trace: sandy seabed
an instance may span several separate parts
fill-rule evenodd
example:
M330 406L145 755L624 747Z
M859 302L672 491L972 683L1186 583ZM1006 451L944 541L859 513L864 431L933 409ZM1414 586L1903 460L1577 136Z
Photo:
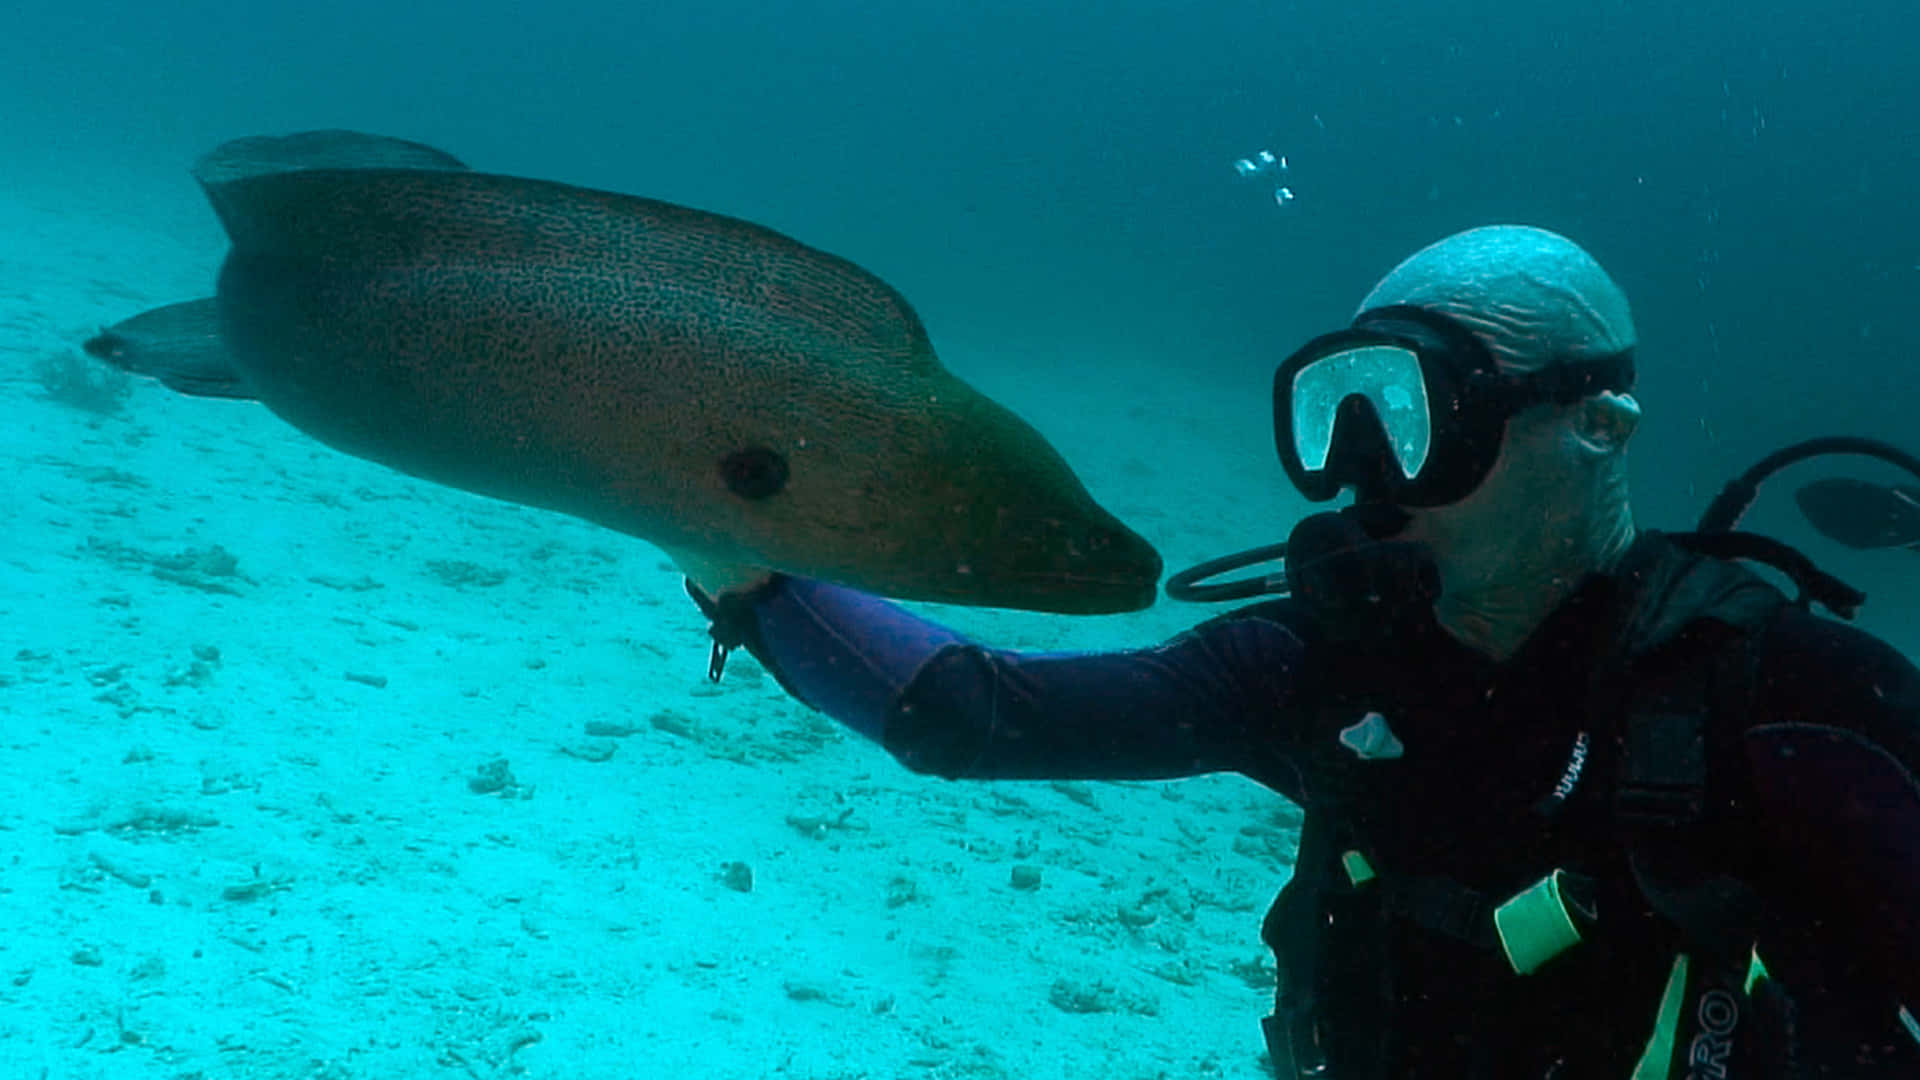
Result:
M950 783L911 775L876 748L790 701L742 654L717 687L706 683L704 623L655 548L578 522L441 489L326 450L250 403L190 400L141 383L94 411L50 395L41 369L72 360L87 333L148 307L207 294L222 249L210 215L142 216L53 190L0 196L0 465L8 510L0 598L0 1078L794 1077L815 1080L1262 1077L1258 1021L1270 1002L1271 964L1256 936L1261 913L1286 874L1295 818L1283 801L1231 776L1158 784ZM1260 388L1175 387L1086 358L1097 379L1057 361L1057 386L1035 384L1031 364L969 365L950 352L948 362L1045 429L1110 507L1155 539L1174 565L1270 539L1272 498L1241 493L1232 463L1262 449ZM1160 640L1209 613L1165 602L1139 616L1081 621L982 611L937 611L986 641L1017 647L1108 647Z

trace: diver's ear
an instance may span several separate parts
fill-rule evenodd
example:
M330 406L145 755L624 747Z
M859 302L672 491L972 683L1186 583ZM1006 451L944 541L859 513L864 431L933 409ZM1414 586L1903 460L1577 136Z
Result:
M1586 398L1576 404L1573 420L1576 437L1584 449L1597 455L1615 454L1623 451L1638 426L1641 410L1637 400L1630 394L1605 391Z

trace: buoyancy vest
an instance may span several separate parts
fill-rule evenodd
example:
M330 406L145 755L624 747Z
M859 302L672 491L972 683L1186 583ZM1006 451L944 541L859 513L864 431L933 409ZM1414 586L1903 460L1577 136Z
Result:
M1758 638L1789 601L1746 567L1694 553L1658 533L1643 534L1614 573L1591 584L1547 624L1561 640L1516 656L1539 671L1497 667L1450 683L1391 642L1330 657L1306 692L1305 817L1293 876L1268 913L1262 934L1277 956L1278 994L1265 1031L1276 1071L1283 1080L1384 1080L1406 1076L1642 1080L1711 1080L1792 1076L1789 1004L1755 953L1758 903L1741 876L1755 852L1743 820L1738 745L1754 690ZM1450 716L1459 723L1540 730L1509 745L1522 769L1494 768L1496 787L1479 787L1473 763L1507 747L1482 737L1456 749L1438 727ZM1541 682L1557 686L1558 710L1542 703ZM1458 983L1436 979L1436 971L1457 971Z

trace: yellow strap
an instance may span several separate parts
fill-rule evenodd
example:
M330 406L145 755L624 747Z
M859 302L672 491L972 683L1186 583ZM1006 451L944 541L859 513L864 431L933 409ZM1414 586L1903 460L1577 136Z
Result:
M1675 1041L1684 1001L1689 963L1687 954L1677 954L1657 1015L1653 1032L1630 1080L1667 1080L1670 1074ZM1754 986L1769 975L1755 947L1750 954L1750 964L1743 991L1750 995Z
M1573 921L1561 892L1562 870L1557 869L1538 882L1498 906L1493 914L1497 937L1513 971L1522 975L1531 974L1549 960L1582 941L1578 925Z
M1654 1029L1645 1049L1629 1080L1668 1080L1670 1072L1676 1036L1683 1008L1689 963L1688 954L1681 953L1676 956L1656 1018Z
M1358 887L1372 880L1375 876L1375 871L1362 852L1355 850L1349 850L1342 854L1342 863L1351 885Z

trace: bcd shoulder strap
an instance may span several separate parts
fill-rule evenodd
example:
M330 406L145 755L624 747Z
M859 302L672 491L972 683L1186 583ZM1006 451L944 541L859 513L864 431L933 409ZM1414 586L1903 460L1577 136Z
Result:
M1632 1080L1656 1080L1693 1075L1703 1065L1714 1075L1764 1076L1790 1057L1782 1052L1784 996L1764 975L1754 944L1762 911L1759 897L1742 874L1753 851L1751 835L1740 815L1740 740L1756 697L1762 623L1739 628L1707 618L1689 627L1665 658L1657 677L1635 678L1622 721L1613 806L1635 882L1650 906L1677 929L1680 945L1652 1033ZM1698 659L1702 647L1711 651L1710 660Z

